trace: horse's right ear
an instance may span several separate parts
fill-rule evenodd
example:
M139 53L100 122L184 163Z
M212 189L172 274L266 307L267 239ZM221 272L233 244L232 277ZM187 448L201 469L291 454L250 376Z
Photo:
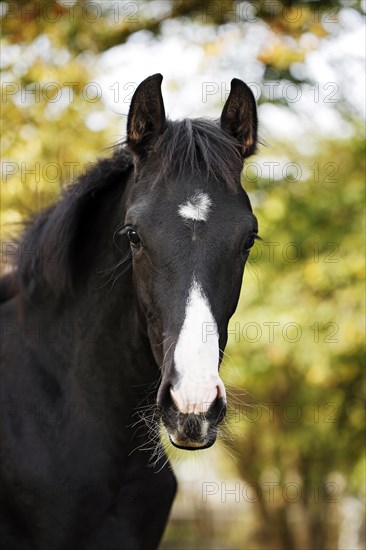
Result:
M161 74L155 74L144 80L137 88L132 98L127 123L127 143L131 150L139 155L146 154L153 143L164 130L166 121L164 105L161 90L161 85L163 78Z

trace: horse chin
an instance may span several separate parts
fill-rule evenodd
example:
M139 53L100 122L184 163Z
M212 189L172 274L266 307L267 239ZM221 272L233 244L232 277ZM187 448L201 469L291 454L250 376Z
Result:
M169 434L169 439L171 444L175 447L181 450L193 451L206 449L211 447L215 443L216 439L216 435L208 440L202 441L197 441L186 439L178 439L173 435Z

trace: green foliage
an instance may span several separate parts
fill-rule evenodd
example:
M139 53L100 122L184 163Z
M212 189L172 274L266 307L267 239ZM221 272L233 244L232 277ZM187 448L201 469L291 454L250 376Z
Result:
M330 33L323 14L330 10L330 20L337 21L336 15L341 3L327 2L293 2L289 5L278 0L275 5L264 1L257 2L253 11L238 12L238 1L204 3L199 0L165 0L164 4L148 0L144 2L92 2L86 1L45 3L29 0L13 0L0 3L2 18L2 96L3 108L1 113L3 174L2 229L4 235L15 234L19 229L16 225L27 213L44 207L56 197L60 183L64 184L74 177L106 146L120 138L117 116L105 112L104 103L97 90L88 87L93 77L99 54L116 45L122 44L131 36L142 29L154 35L161 33L165 21L169 19L191 20L200 25L226 26L238 17L249 25L252 18L260 25L265 25L271 30L269 42L258 54L257 59L265 67L264 78L300 82L291 69L293 63L302 63L310 47L301 43L301 37L305 34L320 38ZM103 112L105 122L92 131L88 119Z
M362 301L364 282L364 263L360 250L364 250L363 188L365 167L361 136L348 140L323 143L314 158L302 158L293 151L291 156L301 166L313 167L308 176L298 181L256 182L257 189L253 189L254 199L260 188L262 204L256 208L263 241L258 243L253 251L243 288L239 309L230 327L232 331L227 351L231 358L224 370L228 385L232 384L232 411L230 423L236 434L232 444L239 455L238 468L242 477L249 482L261 484L270 471L274 481L281 487L293 481L301 487L304 510L298 521L305 523L305 509L309 515L307 539L313 548L329 548L331 532L335 532L330 519L325 518L321 529L318 520L333 500L341 503L345 494L353 494L363 499L364 393L363 361L364 357L364 305ZM288 516L291 505L278 496L272 505L264 498L261 511L263 519L267 518L267 542L271 539L280 508ZM330 159L336 159L333 177L321 175L318 182L316 166L324 167ZM289 537L294 538L293 527L288 523ZM319 491L319 502L315 499L314 490ZM287 155L291 150L291 144L286 144Z

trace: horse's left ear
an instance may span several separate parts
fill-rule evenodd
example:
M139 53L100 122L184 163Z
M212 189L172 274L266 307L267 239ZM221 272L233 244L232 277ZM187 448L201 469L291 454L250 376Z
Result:
M161 85L163 78L161 74L155 74L144 80L137 88L132 98L128 116L127 127L127 143L132 151L140 155L147 152L153 142L164 130L166 121L164 105L161 90Z
M234 78L231 82L231 90L228 98L224 106L221 117L221 128L226 132L233 136L241 145L244 158L254 153L256 149L257 141L257 126L258 124L255 98L250 88L241 80Z

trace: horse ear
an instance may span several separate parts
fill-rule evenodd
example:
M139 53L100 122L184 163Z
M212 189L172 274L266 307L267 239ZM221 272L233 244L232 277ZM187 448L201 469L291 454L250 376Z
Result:
M241 80L234 78L231 82L231 90L228 98L224 106L221 117L221 128L226 132L233 136L239 142L242 147L244 158L254 153L256 149L257 141L257 114L255 98L250 88Z
M127 143L131 150L139 154L146 152L149 146L164 130L166 121L164 105L161 90L161 85L163 78L161 74L155 74L144 80L137 88L132 98L128 116L127 127Z

